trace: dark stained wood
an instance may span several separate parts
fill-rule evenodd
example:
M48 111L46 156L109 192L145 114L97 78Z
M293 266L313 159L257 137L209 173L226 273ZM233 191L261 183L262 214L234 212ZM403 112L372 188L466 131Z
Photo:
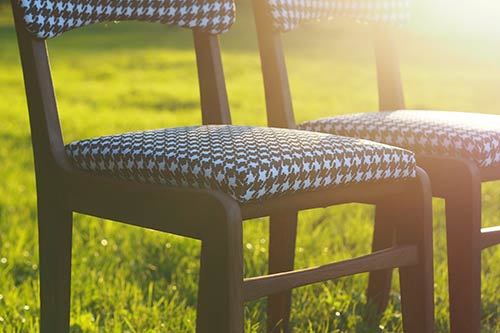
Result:
M36 173L39 217L41 300L41 333L69 333L72 211L79 212L200 239L202 240L202 261L198 326L198 332L243 332L242 274L241 243L241 215L239 205L226 195L212 191L180 189L118 181L88 174L74 168L67 160L61 131L45 42L31 38L24 29L20 12L17 7L17 1L12 0L28 100ZM194 34L199 65L203 67L200 71L200 88L205 116L204 121L208 123L214 122L229 123L229 118L219 51L216 38L201 34ZM216 324L206 318L219 319ZM216 294L218 300L212 300Z
M400 110L405 108L404 95L399 66L399 62L393 34L389 29L379 26L374 31L374 42L378 84L379 98L379 109L382 111L387 111Z
M486 228L481 229L481 249L485 249L495 245L500 244L500 227L496 226L498 227L494 227Z
M461 332L480 333L480 297L481 249L494 243L492 238L482 238L481 229L481 182L484 178L481 172L473 162L464 159L438 156L421 155L417 157L418 164L428 173L432 183L433 195L445 198L446 210L448 260L450 305L450 326L453 333Z
M473 333L480 332L480 250L498 244L500 239L493 228L490 232L481 229L481 197L480 193L481 181L491 181L500 179L500 170L497 166L479 169L470 162L436 156L425 156L419 159L419 163L431 176L434 195L445 198L446 202L447 237L448 249L451 332ZM396 110L404 107L403 92L393 37L382 29L376 32L376 43L377 65L379 80L380 110Z
M395 241L395 228L399 217L397 213L398 207L393 204L392 198L380 202L376 206L376 212L373 236L372 253L392 246ZM392 282L392 269L370 272L367 294L368 303L374 306L379 316L386 309L388 302L390 289Z
M483 182L495 181L500 180L500 168L497 166L490 166L492 167L488 167L482 168L480 170L482 183Z
M210 231L212 227L211 222L215 219L214 215L234 200L227 195L219 192L166 187L165 186L122 182L102 177L83 177L78 185L68 188L68 205L75 212L122 222L133 225L152 229L192 238L203 239L203 234ZM92 189L99 193L98 195L93 194ZM197 209L191 209L195 203Z
M434 196L439 196L445 199L446 213L449 283L450 305L450 320L451 332L455 333L459 332L480 333L480 311L481 243L481 172L473 162L465 159L436 156L417 156L418 164L425 169L431 179Z
M244 219L247 219L276 214L290 213L291 209L298 210L326 207L334 205L354 202L358 203L375 204L382 200L386 196L397 194L405 191L408 185L405 181L397 182L365 183L342 187L336 187L315 191L292 194L287 196L269 199L264 202L258 202L248 203L242 206L242 212Z
M480 275L481 269L480 250L500 243L500 236L494 229L486 230L481 230L481 182L500 180L500 169L496 166L479 169L473 162L450 157L432 156L418 156L418 164L426 170L432 181L433 195L444 198L446 203L447 236L450 302L450 324L452 333L480 333ZM398 61L393 36L385 29L378 29L375 33L375 40L380 102L380 110L395 110L404 108L403 88L401 81Z
M231 117L224 77L219 45L218 37L207 33L197 31L193 31L194 42L196 51L197 63L202 111L203 124L231 124Z
M454 173L457 178L455 183L448 183L449 189L445 197L446 213L448 259L450 310L450 327L452 332L480 332L481 311L480 313L481 298L480 296L481 274L481 183L476 167L464 164L462 168L448 171Z
M450 320L451 332L480 332L480 281L481 261L480 252L482 248L481 239L481 172L473 162L464 159L427 156L418 156L418 162L425 169L431 178L434 195L438 195L445 198L446 210L448 259L450 305Z
M257 203L241 205L227 195L217 191L177 188L115 180L86 173L73 167L66 157L45 42L31 37L24 28L17 0L12 1L28 101L37 183L40 241L41 333L67 333L69 329L72 213L77 212L201 240L202 249L197 321L197 333L243 333L243 309L244 293L255 293L252 287L244 287L242 249L242 219L272 215L275 222L277 214L290 216L281 220L279 228L273 230L272 270L293 267L293 247L296 221L293 217L299 209L307 209L349 202L379 203L388 194L404 197L415 190L415 180L381 184L362 184L307 193L300 193ZM231 123L217 38L203 33L194 33L204 123ZM324 269L311 269L317 276L307 272L301 283L306 284L369 269L379 270L383 268L410 265L421 265L429 260L420 238L406 242L403 238L399 250L391 250ZM266 85L277 97L268 104L270 125L294 128L294 122L281 46L269 50L268 56L277 58L270 70L280 72L277 85L267 78ZM273 295L300 285L295 277L304 273L298 272L284 280L285 284L269 291ZM415 224L415 228L426 223L421 215L413 214L419 217L409 222ZM278 230L286 230L285 244L280 244ZM271 40L264 36L264 43L277 42L279 34L273 34ZM284 317L289 315L289 303L280 307ZM424 203L419 201L411 210L425 209ZM284 253L284 259L276 258L279 253ZM425 273L415 269L420 276Z
M295 124L288 80L280 33L274 30L270 16L266 12L265 0L252 0L253 5L266 95L266 102L269 126L296 128ZM326 190L271 200L265 204L252 204L242 207L244 216L254 216L262 214L283 214L289 212L291 207L296 210L302 209L307 205L311 204L316 207L327 206L335 203L352 202L372 203L383 206L383 199L395 193L405 193L397 191L400 184L362 184L366 191L362 192L348 188L332 189L330 193ZM380 105L381 109L393 110L405 107L399 72L399 68L391 62L395 59L395 52L391 52L392 59L388 61L383 57L387 55L384 50L389 46L393 46L391 40L387 40L381 34L377 39L375 47L377 56L378 77L381 87L380 92ZM423 296L406 291L405 301L407 310L405 315L411 317L406 319L405 330L411 332L433 332L433 317L428 315L433 311L433 303L428 301L429 290L432 294L432 283L431 289L425 291ZM378 298L380 312L388 296L390 277L390 272L379 270L391 267L380 267L378 272L372 275L372 281L369 295L373 299ZM428 271L428 261L433 259L424 258L419 262L417 275L421 278L425 277L422 286L428 287L433 277ZM268 332L280 327L272 326L278 320L288 324L289 320L285 315L290 312L283 308L277 313L282 313L284 318L268 318ZM383 248L388 242L382 231L375 235L375 247ZM390 235L394 235L394 227L385 226L377 222L378 229L392 230ZM422 199L416 202L420 202L422 210L427 209L428 202ZM420 189L419 194L426 193L430 195L430 190ZM398 206L398 197L394 196L393 206ZM414 238L419 244L419 248L425 245L420 239ZM428 250L419 250L421 254L429 254ZM430 321L425 323L417 323L423 319ZM268 309L269 313L273 314L276 309ZM285 325L283 328L286 332L290 329ZM283 301L280 306L287 306ZM404 281L412 281L409 277ZM424 219L423 213L419 216ZM401 186L406 187L406 182Z
M407 244L417 244L419 262L414 266L399 267L402 312L403 316L403 328L406 333L434 332L434 290L433 267L432 208L432 196L429 177L419 167L417 174L414 190L406 193L395 203L395 207L404 207L406 210L398 209L399 217L396 234L396 244L400 245Z
M66 158L54 91L46 46L44 41L31 39L23 28L16 29L19 42L20 53L23 67L23 72L25 83L25 87L29 109L32 140L37 176L37 186L44 186L41 182L46 182L48 186L59 183L61 179L58 179L55 171L66 163ZM22 18L18 12L14 10L14 18L17 26L22 26ZM17 5L17 1L13 0L13 4Z
M435 155L433 156L418 156L418 163L429 175L432 182L432 191L434 196L444 198L447 206L446 213L450 279L450 313L452 333L480 333L480 250L499 243L497 230L481 230L480 214L481 210L480 186L482 181L500 180L500 168L496 167L479 168L471 162L455 158ZM286 102L290 97L284 57L279 33L274 31L263 0L253 0L266 92L269 124L280 126L287 123L285 115L292 112L291 103ZM379 110L386 111L405 109L403 88L395 40L392 31L378 24L374 29L374 40L379 96ZM389 271L371 273L368 297L377 304L380 313L384 308L388 297L390 276ZM392 230L385 220L392 220L391 213L384 213L384 203L376 200L378 211L374 234L374 249L382 248L390 244ZM417 315L427 304L410 291L410 284L419 282L411 279L411 274L402 273L407 287L406 308L417 309ZM272 212L286 211L284 206L287 202L292 207L301 208L300 200L292 197L275 203ZM416 311L411 310L405 312L406 317L405 328L417 332L414 328L420 326L414 319L420 316L407 315ZM249 216L264 212L268 207L253 206L243 208L243 216ZM311 194L306 200L319 199L316 203L331 204L336 198L320 199L317 194ZM355 202L361 199L343 192ZM288 128L295 128L295 123L289 123ZM427 270L426 266L419 266L420 270ZM274 117L271 112L279 112ZM424 329L431 329L429 325Z
M265 90L268 125L272 127L288 128L292 129L296 127L286 67L285 60L281 43L281 35L273 29L272 22L270 16L266 14L266 6L265 1L259 0L252 0L254 10L258 40Z
M271 274L267 276L245 279L244 288L244 300L253 300L267 295L318 282L381 269L409 266L415 266L418 261L418 251L416 247L408 245L409 246L399 246L383 250L364 256L321 266L286 272Z
M51 200L47 202L47 196L38 201L38 221L40 284L40 332L48 332L61 333L70 331L70 302L72 239L72 213L68 209L61 207L58 203Z
M203 333L226 332L224 333L243 332L244 326L243 285L242 220L240 210L234 201L227 204L228 208L224 211L220 210L222 216L215 216L210 226L210 231L206 232L202 241L201 262L198 303L197 332Z
M297 228L297 212L293 211L288 214L270 216L269 268L268 270L269 274L291 271L294 269L295 248ZM290 331L289 323L292 291L288 290L275 294L269 296L267 302L267 332L285 333Z
M69 332L71 264L72 225L72 212L65 205L65 197L62 191L63 186L62 176L57 169L66 163L63 153L63 144L57 109L50 72L46 47L43 41L33 40L27 36L23 29L18 28L17 33L22 63L24 70L25 87L28 101L32 140L35 162L36 181L38 197L38 214L40 277L40 331L44 333L48 332L59 333ZM16 9L14 15L15 23L19 26L22 18ZM14 5L18 1L13 0Z

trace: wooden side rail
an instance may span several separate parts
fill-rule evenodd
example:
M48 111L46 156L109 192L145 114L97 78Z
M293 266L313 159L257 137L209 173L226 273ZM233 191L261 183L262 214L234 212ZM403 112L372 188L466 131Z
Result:
M335 263L305 269L279 273L258 277L245 279L244 284L244 300L248 301L273 294L278 293L298 287L324 281L366 272L414 265L418 263L418 255L416 246L396 246L379 251L363 256Z
M500 226L495 227L485 228L481 229L481 249L485 249L498 244L500 243Z

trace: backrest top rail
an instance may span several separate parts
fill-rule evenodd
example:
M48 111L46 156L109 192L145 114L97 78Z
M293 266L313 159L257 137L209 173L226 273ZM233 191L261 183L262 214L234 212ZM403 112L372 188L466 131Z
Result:
M365 23L382 23L397 26L403 25L410 18L410 0L261 0L266 2L267 12L271 17L273 22L274 28L281 32L285 32L293 30L305 23L322 19L337 17L347 17Z
M73 29L96 23L133 20L149 22L157 22L207 32L213 34L219 34L227 31L235 21L235 11L234 0L64 0L17 0L22 12L24 24L32 36L41 39L48 39L53 38Z

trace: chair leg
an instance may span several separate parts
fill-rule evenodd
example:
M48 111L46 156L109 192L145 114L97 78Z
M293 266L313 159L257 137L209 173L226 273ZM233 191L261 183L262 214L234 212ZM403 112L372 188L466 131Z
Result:
M297 212L284 215L275 215L270 217L270 234L269 257L269 273L276 273L293 270L294 268L294 261L297 225ZM282 293L270 295L267 302L267 332L280 333L285 333L290 331L290 322L289 324L291 305L291 301L292 289Z
M69 332L70 326L70 295L71 277L72 233L72 212L52 204L46 204L39 201L38 216L39 244L40 278L40 299L41 303L40 316L40 333L65 333Z
M197 333L243 333L244 327L243 275L242 232L242 221L240 216L231 217L221 217L219 221L211 223L221 227L210 227L202 241L200 279L199 284L197 326Z
M395 208L392 202L384 202L376 205L376 211L372 246L373 252L391 247L395 241L395 227L397 220L395 220ZM380 316L386 309L388 302L392 279L392 269L370 272L367 293L368 304L375 306L377 321Z
M417 245L418 251L418 265L399 268L403 322L404 332L409 333L429 333L434 332L434 321L433 258L432 229L432 197L429 180L426 174L419 169L417 178L415 182L415 189L400 201L393 204L406 208L406 214L402 216L397 226L396 238L399 245Z
M481 181L476 177L465 174L457 178L459 185L445 198L446 210L447 239L450 307L450 327L452 333L480 333L480 306L481 298L480 294L481 264L480 232L481 226Z

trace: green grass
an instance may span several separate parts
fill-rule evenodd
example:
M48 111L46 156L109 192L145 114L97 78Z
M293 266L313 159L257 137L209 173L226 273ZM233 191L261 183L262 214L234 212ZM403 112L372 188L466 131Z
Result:
M55 82L66 142L98 135L135 130L201 123L194 53L189 32L155 25L119 23L99 26L72 32L49 43ZM199 244L195 241L76 214L73 251L71 332L194 332ZM0 332L38 332L38 270L35 186L28 120L21 73L14 33L9 14L0 6ZM334 114L375 110L377 105L375 74L369 33L364 26L340 24L311 25L285 38L292 91L298 121ZM416 27L400 34L401 56L408 107L413 108L432 108L498 113L498 88L500 84L500 67L494 62L500 57L500 50L484 41L441 40L420 32ZM298 289L294 292L292 322L296 332L397 332L402 329L397 282L391 292L391 302L379 328L369 327L364 323L366 274ZM373 207L359 205L344 205L339 207L301 212L300 217L296 265L297 269L369 253L373 220ZM253 25L250 17L240 14L239 20L232 31L222 38L223 57L231 106L235 124L265 125L264 97ZM483 327L485 332L500 332L500 251L494 249L483 252ZM436 326L439 332L448 332L445 241L443 202L435 200L435 219ZM245 276L255 276L266 272L268 238L266 218L244 222ZM500 224L498 201L500 186L488 183L484 188L484 225ZM265 301L248 303L245 311L247 332L263 332Z

